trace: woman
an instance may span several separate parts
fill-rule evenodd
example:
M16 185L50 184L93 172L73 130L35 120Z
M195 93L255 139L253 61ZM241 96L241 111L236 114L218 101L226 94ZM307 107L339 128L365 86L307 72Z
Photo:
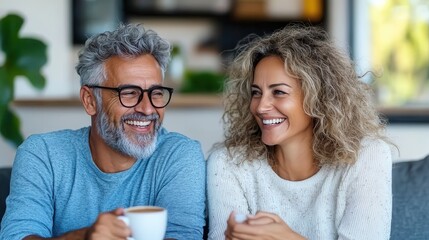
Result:
M391 176L392 156L390 147L383 134L384 126L372 101L371 88L359 79L349 58L333 46L326 32L315 27L289 26L268 36L254 39L238 48L238 54L232 64L226 90L224 121L226 129L223 147L215 147L208 160L209 239L389 239L391 218Z

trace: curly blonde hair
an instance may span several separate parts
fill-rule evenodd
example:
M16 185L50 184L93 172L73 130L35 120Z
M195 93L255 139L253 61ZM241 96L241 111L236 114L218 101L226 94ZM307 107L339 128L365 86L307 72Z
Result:
M359 79L353 64L348 55L336 48L324 30L317 27L298 25L290 25L269 35L262 37L255 36L249 37L246 43L241 42L236 49L237 53L229 69L229 77L225 84L224 99L225 111L223 117L226 130L224 144L227 148L231 156L242 156L244 161L266 156L270 161L274 161L274 146L266 146L261 139L261 131L249 109L251 100L251 88L255 66L262 58L273 55L278 56L285 62L286 71L299 79L304 95L303 109L313 120L313 132L314 136L312 146L314 157L319 165L328 164L335 165L345 163L352 163L356 161L362 139L366 137L374 137L384 139L383 132L385 124L378 114L374 101L371 87Z

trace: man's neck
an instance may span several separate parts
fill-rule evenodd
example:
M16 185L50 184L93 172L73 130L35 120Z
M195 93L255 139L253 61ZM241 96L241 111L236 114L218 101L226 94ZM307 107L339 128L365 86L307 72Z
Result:
M89 140L90 149L93 161L102 172L108 173L112 173L124 171L132 167L136 160L129 156L123 154L113 149L105 143L95 130L96 129L91 129L90 133Z

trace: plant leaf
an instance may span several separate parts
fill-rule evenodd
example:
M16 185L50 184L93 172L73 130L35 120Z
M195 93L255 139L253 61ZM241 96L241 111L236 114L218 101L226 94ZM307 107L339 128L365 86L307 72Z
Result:
M9 51L13 51L13 48L9 47L14 45L18 38L19 29L21 28L24 22L23 18L15 14L9 14L0 20L0 46L3 51L7 54L9 54Z
M6 67L0 67L0 105L4 105L7 106L9 102L13 99L13 87L11 81L8 80L9 76L8 77L8 73L5 68ZM0 120L1 122L1 117Z
M16 67L16 75L21 75L27 78L32 85L38 89L44 89L46 81L43 75L40 73L42 66L46 64L47 60L47 56L46 52L47 46L41 41L36 39L22 38L17 41L17 46L16 51L13 52L14 56L11 56L11 60L16 61L12 65Z
M7 72L5 68L4 67L0 67L0 126L4 126L5 118L8 107L9 102L12 100L13 96L13 86L10 86L11 82L7 80L8 78Z
M47 53L46 55L47 46L41 41L36 39L22 38L16 42L16 49L13 54L14 54L13 60L17 61L15 63L18 68L24 69L28 71L39 71L42 67L42 66L46 64L47 60Z
M44 77L40 72L41 71L27 71L29 72L24 72L24 74L22 75L26 76L30 83L36 88L40 90L44 88L46 84L46 81Z
M5 67L9 77L7 80L11 81L12 87L13 87L15 77L20 75L26 77L35 88L42 89L45 85L45 78L39 73L41 69L47 62L47 45L43 42L37 39L31 38L19 38L19 30L23 23L23 19L16 15L11 14L2 19L0 25L0 32L3 37L3 42L2 47L6 56Z
M8 108L6 108L4 112L2 123L0 126L0 132L3 136L6 139L16 147L18 147L24 140L24 139L20 131L20 121L17 115Z
M23 137L20 131L20 122L18 117L9 107L9 103L13 100L14 88L14 81L17 76L25 76L35 88L42 89L46 83L45 77L41 74L41 68L47 63L47 45L38 39L30 38L19 38L19 32L24 22L23 18L14 14L10 14L5 17L0 19L0 48L5 54L5 61L3 66L0 66L0 134L6 139L16 146L20 145L23 141Z

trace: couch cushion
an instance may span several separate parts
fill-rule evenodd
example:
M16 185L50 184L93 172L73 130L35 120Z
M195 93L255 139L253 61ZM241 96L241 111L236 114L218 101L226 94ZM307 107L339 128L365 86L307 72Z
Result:
M5 203L6 197L8 196L10 188L10 182L11 168L0 168L0 220L2 218L6 208Z
M393 205L391 239L396 240L429 239L429 155L422 159L417 161L403 162L393 164L392 177Z

